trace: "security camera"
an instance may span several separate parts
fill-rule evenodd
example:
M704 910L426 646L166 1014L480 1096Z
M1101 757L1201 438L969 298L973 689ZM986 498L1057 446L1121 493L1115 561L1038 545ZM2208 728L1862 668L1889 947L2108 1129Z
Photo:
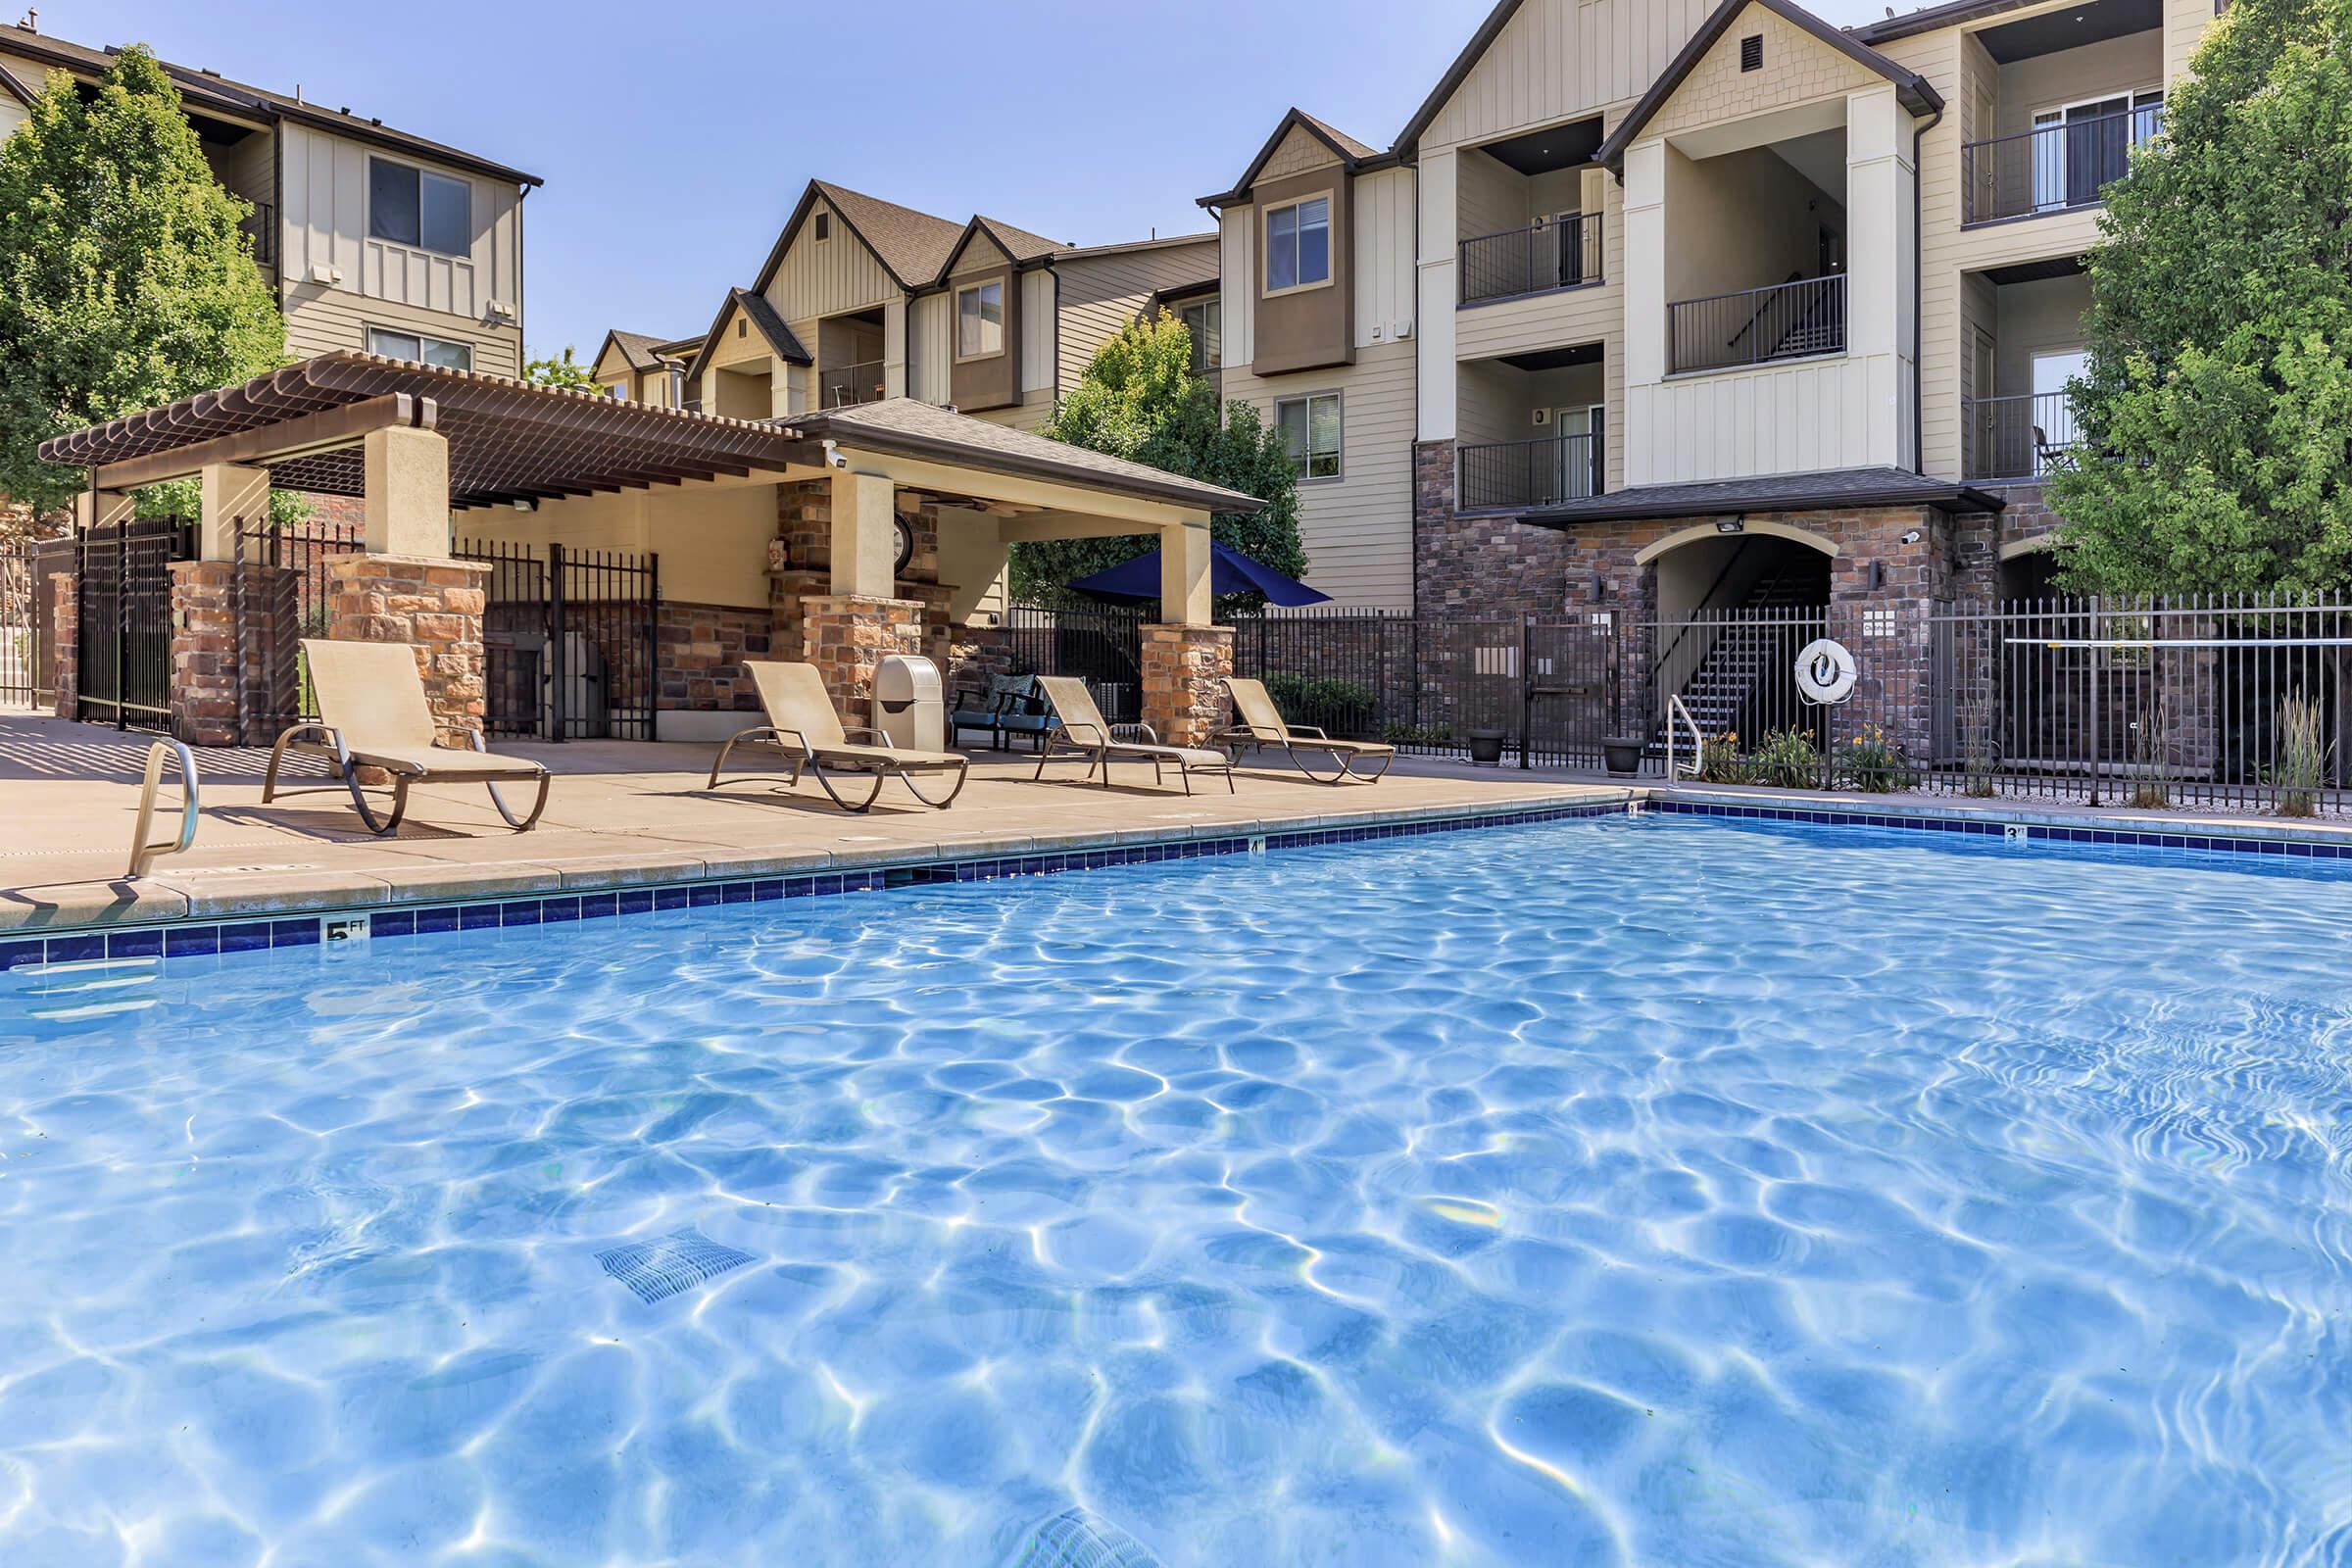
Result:
M824 466L834 469L846 469L848 465L846 456L839 452L834 441L828 439L821 442Z

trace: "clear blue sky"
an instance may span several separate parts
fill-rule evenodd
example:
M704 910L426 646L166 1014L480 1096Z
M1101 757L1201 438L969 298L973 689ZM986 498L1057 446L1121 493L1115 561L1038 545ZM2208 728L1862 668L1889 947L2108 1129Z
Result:
M815 175L957 220L977 210L1059 239L1093 244L1206 228L1194 197L1225 188L1292 103L1384 148L1488 12L1492 0L1318 0L1283 7L1252 0L815 0L327 5L306 0L41 0L41 30L92 46L149 41L165 58L360 113L542 175L526 206L526 340L534 355L570 344L590 356L608 325L679 336L705 328L726 286L750 283L805 180ZM1880 13L1870 0L1826 0L1815 9L1840 24Z

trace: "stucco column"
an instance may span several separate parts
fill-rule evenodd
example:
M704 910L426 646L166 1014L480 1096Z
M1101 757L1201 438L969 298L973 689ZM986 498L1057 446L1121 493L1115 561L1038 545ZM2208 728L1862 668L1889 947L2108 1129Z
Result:
M365 541L368 554L420 560L449 560L451 553L450 474L447 439L436 431L397 426L368 431L362 442L365 482Z
M887 600L894 593L895 531L895 484L886 476L837 471L831 480L831 594Z
M268 469L235 465L210 465L201 469L199 479L201 516L197 558L205 562L229 562L238 558L237 535L241 525L268 519L270 483Z
M1916 236L1913 225L1912 120L1890 84L1882 84L1847 95L1847 352L1850 360L1864 367L1870 411L1867 432L1869 462L1906 467L1913 464L1911 324L1917 306L1913 282Z
M94 526L115 524L126 520L134 514L134 499L125 492L99 491L94 494L86 490L74 497L74 528L78 533L85 533Z
M1200 522L1161 530L1160 614L1162 623L1205 627L1212 621L1211 565L1211 535L1205 519Z

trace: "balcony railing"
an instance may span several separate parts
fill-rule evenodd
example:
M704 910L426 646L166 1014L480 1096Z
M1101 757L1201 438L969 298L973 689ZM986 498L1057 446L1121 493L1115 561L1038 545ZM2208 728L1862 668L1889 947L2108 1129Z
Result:
M1962 400L1965 439L1964 477L1968 479L2031 479L2073 465L2080 438L2072 400L2066 392Z
M2128 172L2130 150L2160 132L2163 105L2153 103L2119 112L2079 118L1962 147L1965 223L1979 223L2090 207L2103 202L2105 187Z
M1596 413L1593 431L1511 442L1464 445L1457 449L1457 508L1464 511L1512 508L1538 508L1604 493L1604 440Z
M266 203L254 203L252 212L238 226L253 238L253 257L260 267L274 267L276 260L276 227L273 205Z
M1458 243L1461 305L1601 282L1603 277L1601 214L1585 214L1499 233L1472 237Z
M1835 274L1669 304L1669 368L1676 373L1716 369L1843 352L1846 339L1846 290L1844 273Z
M819 408L831 409L880 401L884 396L884 362L876 361L820 370L819 375Z

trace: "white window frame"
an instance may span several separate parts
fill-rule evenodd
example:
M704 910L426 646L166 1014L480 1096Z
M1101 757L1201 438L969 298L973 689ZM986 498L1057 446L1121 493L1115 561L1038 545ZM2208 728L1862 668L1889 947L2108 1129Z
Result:
M438 172L399 159L370 154L368 158L367 230L370 239L437 255L467 257L471 254L472 228L472 184L466 179ZM380 233L377 228L374 196L374 167L380 165L415 174L417 181L417 240L410 241ZM424 193L426 180L458 187L465 195L466 215L465 242L459 249L444 249L426 242L424 226Z
M1299 405L1303 407L1306 449L1302 459L1293 458L1300 485L1334 483L1345 478L1345 411L1343 394L1338 389L1278 398L1273 405L1274 422L1277 431L1283 430L1283 411L1289 406ZM1312 449L1315 405L1320 402L1332 404L1337 438L1330 454L1334 467L1329 474L1313 474L1311 469L1315 454Z
M996 276L956 285L952 293L951 329L956 350L955 361L958 364L971 363L1003 357L1007 352L1009 322L1005 305L1011 283L1007 277ZM998 299L997 345L993 348L966 352L962 332L963 317L961 302L966 295L983 295L990 289L996 290ZM988 323L979 318L979 325L984 329Z
M1303 194L1264 208L1259 226L1261 261L1261 293L1264 298L1276 298L1332 286L1335 281L1338 258L1334 226L1336 205L1332 189ZM1324 253L1325 273L1318 279L1298 281L1278 287L1272 283L1274 253L1273 228L1275 217L1288 211L1303 215L1304 209L1318 202L1324 207L1322 224L1326 237ZM1294 272L1296 273L1298 226L1293 226Z
M403 328L369 325L365 328L365 340L368 354L427 365L439 365L434 361L424 358L429 346L458 351L464 358L464 365L455 367L441 366L446 368L458 368L469 371L473 368L474 345L461 340L448 339ZM388 337L415 340L418 350L416 356L391 351L378 346L378 339Z
M2165 88L2159 84L2101 93L2082 99L2034 108L2028 115L2030 132L2058 131L2044 140L2038 136L2032 151L2033 212L2036 214L2067 211L2098 204L2070 202L2067 195L2070 185L2064 129L2070 112L2123 99L2129 122L2127 129L2127 153L2157 134L2165 102ZM2148 112L2153 111L2157 122L2144 135L2140 128ZM2045 200L2045 191L2054 191L2055 195Z
M1218 296L1179 303L1177 315L1192 335L1196 365L1195 374L1221 369L1221 300ZM1201 313L1206 332L1194 326L1192 318L1195 312ZM1212 312L1217 318L1213 321L1207 319Z

